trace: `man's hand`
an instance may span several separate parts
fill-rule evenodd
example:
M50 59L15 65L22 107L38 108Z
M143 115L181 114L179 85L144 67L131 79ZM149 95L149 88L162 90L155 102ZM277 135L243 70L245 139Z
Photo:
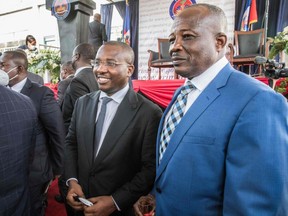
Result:
M86 207L85 205L84 210L85 216L90 216L94 215L101 216L108 216L112 214L117 209L115 205L111 196L100 196L98 197L94 197L89 199L94 205L90 207Z
M83 210L84 205L81 202L75 201L73 197L78 195L79 197L83 197L84 199L84 194L80 185L75 180L71 180L70 182L69 180L69 191L68 191L66 199L69 205L76 210Z

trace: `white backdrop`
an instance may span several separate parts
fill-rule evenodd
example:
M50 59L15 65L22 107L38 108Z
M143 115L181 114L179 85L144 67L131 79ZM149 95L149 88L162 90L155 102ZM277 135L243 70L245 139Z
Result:
M173 21L169 14L169 8L173 0L159 0L157 1L139 0L139 64L138 79L143 80L147 79L148 75L147 74L149 53L146 51L149 49L156 51L158 50L157 45L157 38L167 38L170 33L170 29ZM234 19L235 11L235 0L196 0L197 3L205 3L214 4L218 6L223 9L228 19L229 42L233 42ZM161 72L162 79L173 79L173 69L162 69L162 74ZM151 79L157 79L158 75L158 68L152 68Z

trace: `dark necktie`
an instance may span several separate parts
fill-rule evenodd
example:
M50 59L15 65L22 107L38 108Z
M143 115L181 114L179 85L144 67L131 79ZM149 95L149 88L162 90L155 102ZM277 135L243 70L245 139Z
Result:
M180 121L184 114L185 108L187 101L187 97L188 95L195 87L189 80L186 85L182 87L181 91L177 97L177 98L172 108L172 110L169 117L167 117L167 120L166 125L163 126L163 129L161 134L160 143L160 149L159 162L160 162L167 147L173 133L176 127Z
M95 128L94 141L94 158L96 158L97 151L99 147L100 140L102 132L103 124L105 119L107 104L108 103L113 99L106 97L105 97L102 99L102 103L100 113L99 113Z

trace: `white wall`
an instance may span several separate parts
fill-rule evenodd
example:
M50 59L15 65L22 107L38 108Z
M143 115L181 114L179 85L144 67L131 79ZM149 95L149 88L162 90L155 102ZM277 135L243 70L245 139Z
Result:
M161 0L155 1L139 0L139 64L138 79L147 79L148 73L147 75L149 53L146 51L149 49L157 51L157 38L167 38L170 32L170 29L173 21L169 14L169 8L173 0ZM234 19L235 9L235 0L196 0L197 3L205 3L214 4L218 6L223 9L228 19L229 42L233 42ZM173 79L173 69L162 69L162 74L161 72L162 79ZM157 79L158 75L158 68L152 68L151 79Z

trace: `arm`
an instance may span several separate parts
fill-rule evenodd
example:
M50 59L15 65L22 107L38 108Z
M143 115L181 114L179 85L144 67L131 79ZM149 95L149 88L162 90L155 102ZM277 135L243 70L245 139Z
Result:
M226 175L224 191L223 210L223 215L287 215L287 207L288 179L287 175L288 153L288 138L287 123L288 111L287 104L282 97L272 92L261 91L249 101L238 120L235 126L228 145L226 161Z
M48 142L49 156L53 171L54 176L62 173L64 153L64 140L65 136L64 132L64 128L61 111L54 97L54 93L47 87L43 86L46 90L44 92L42 97L40 110L39 115L40 120L43 125L48 136L49 137Z

